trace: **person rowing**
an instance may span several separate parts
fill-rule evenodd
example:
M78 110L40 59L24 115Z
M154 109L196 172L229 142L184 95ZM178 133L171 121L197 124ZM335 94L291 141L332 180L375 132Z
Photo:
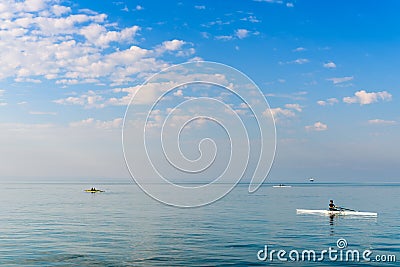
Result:
M364 212L337 206L334 204L333 200L330 200L329 207L328 211L327 209L321 210L300 209L296 209L296 213L299 214L322 214L331 216L342 215L349 215L353 216L357 215L362 216L374 216L374 217L378 216L378 213L374 212Z
M334 200L330 200L329 206L329 210L332 211L338 211L339 210L335 205L333 201Z

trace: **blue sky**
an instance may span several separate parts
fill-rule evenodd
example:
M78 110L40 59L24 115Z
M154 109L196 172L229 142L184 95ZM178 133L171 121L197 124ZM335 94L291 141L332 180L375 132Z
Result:
M269 177L271 181L305 181L311 176L322 181L398 181L399 165L399 107L398 103L400 48L400 20L397 13L400 7L399 1L285 1L271 0L249 1L51 1L39 0L17 1L0 2L0 111L1 159L0 178L7 179L17 177L77 179L82 178L128 178L121 147L121 128L126 107L136 88L152 75L169 66L190 61L203 60L218 62L234 67L252 79L266 96L275 118L277 133L277 145L276 158Z

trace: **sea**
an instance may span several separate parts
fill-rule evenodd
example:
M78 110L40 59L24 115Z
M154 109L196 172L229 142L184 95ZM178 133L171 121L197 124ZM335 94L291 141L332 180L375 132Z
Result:
M0 189L0 266L269 266L273 265L288 266L399 266L400 256L400 183L379 184L365 183L291 183L289 188L275 188L267 182L255 193L248 193L248 184L239 184L225 197L211 204L196 208L179 208L166 205L151 198L132 182L77 183L47 182L3 182ZM296 209L326 209L331 198L336 204L347 208L378 213L378 217L344 216L333 217L308 214L296 214ZM106 191L102 193L88 193L83 190L94 186Z

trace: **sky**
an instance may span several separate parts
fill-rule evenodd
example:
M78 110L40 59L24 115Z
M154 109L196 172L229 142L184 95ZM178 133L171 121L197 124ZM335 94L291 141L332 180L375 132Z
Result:
M8 0L0 2L0 180L25 179L131 179L125 163L121 136L125 112L134 94L142 84L159 72L176 64L200 61L216 62L235 68L253 81L267 100L276 125L276 154L267 181L286 181L305 182L312 176L316 181L349 182L358 181L399 182L400 120L399 93L400 32L399 1L288 1L282 0L200 1L117 1ZM166 102L154 111L164 113L185 98L207 96L226 101L238 112L241 103L228 97L223 98L217 88L201 87L187 91L181 87L172 92ZM183 152L196 159L197 150L192 145L205 137L221 138L224 153L229 147L223 132L210 122L190 128L182 141L190 143ZM219 173L227 158L222 157L215 170ZM250 154L253 166L259 154ZM256 148L257 134L249 142Z

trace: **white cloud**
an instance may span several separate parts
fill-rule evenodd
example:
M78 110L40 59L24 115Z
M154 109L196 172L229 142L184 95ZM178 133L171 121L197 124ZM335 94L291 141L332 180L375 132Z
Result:
M250 15L250 16L242 18L241 20L244 21L248 21L252 23L257 23L262 22L254 16Z
M196 8L194 9L203 10L207 8L203 5L195 5L194 7Z
M251 31L249 31L246 29L239 29L235 31L235 35L240 39L244 39L244 38L248 37L248 36L250 32Z
M298 101L300 100L304 100L307 99L303 96L308 94L308 92L302 91L298 92L295 92L291 94L281 94L269 93L264 95L267 97L273 97L286 98Z
M220 36L215 36L216 41L217 40L221 40L225 41L232 40L233 38L233 36L227 35L224 35Z
M301 58L291 61L286 62L286 64L298 64L300 65L304 64L309 63L309 60L305 58ZM285 64L284 62L280 62L280 64Z
M85 127L91 125L93 125L94 121L94 118L89 118L87 119L86 119L80 121L72 122L68 125L71 127Z
M354 96L350 97L345 97L343 98L343 102L350 104L358 103L361 105L371 104L380 101L378 100L388 101L392 100L392 95L386 91L378 92L371 92L369 93L364 90L360 90L355 93Z
M123 120L123 118L115 118L115 119L108 121L103 121L97 120L96 123L96 128L101 129L116 129L121 128Z
M184 41L180 40L179 40L173 39L175 40L167 41L163 42L162 45L163 49L165 49L167 51L175 51L181 49L181 48L185 43Z
M175 56L192 56L195 52L194 48L189 45L182 47L183 40L177 40L167 41L152 48L146 49L137 45L137 41L141 28L136 25L121 27L116 23L108 21L106 14L100 14L88 9L73 10L61 1L50 1L32 0L23 2L10 0L5 3L0 3L0 17L1 21L0 42L0 79L10 78L17 82L34 82L38 83L44 80L50 80L58 84L70 85L83 83L102 84L108 83L114 85L128 83L138 78L143 79L169 65L161 59L164 53L176 52ZM129 62L128 57L133 57Z
M77 97L66 97L68 98L55 100L52 102L59 104L67 104L80 105L84 105L85 101L81 98Z
M45 8L46 5L45 0L26 0L23 2L16 2L15 4L16 8L18 11L33 12L39 11Z
M137 5L135 9L138 11L142 10L145 8L143 6L139 5Z
M247 38L251 34L255 36L259 35L261 33L257 31L252 32L246 29L238 29L231 35L219 35L214 37L214 39L218 40L227 41L235 39L243 39ZM206 37L207 39L208 37L208 33Z
M89 127L93 127L97 129L105 129L103 130L112 129L116 129L121 127L123 119L121 118L116 118L112 120L108 121L94 120L94 118L90 118L79 121L73 122L72 122L68 125L73 128Z
M270 108L270 109L263 112L263 115L266 116L270 116L271 113L275 120L276 121L278 121L282 119L282 118L286 118L295 117L295 112L289 109L283 109L279 107L277 108Z
M188 62L191 62L204 61L204 59L200 57L196 56L197 57L194 57L188 60Z
M331 106L339 102L338 99L334 98L330 98L326 100L323 100L317 101L317 104L321 106Z
M287 7L292 7L290 8L294 7L294 4L289 2L287 3L286 4Z
M331 62L324 63L323 66L324 68L333 69L331 68L336 68L336 64L334 62L330 61Z
M134 26L126 28L121 31L108 31L103 25L95 24L91 24L91 25L84 27L80 30L80 34L84 36L88 41L100 47L104 47L104 48L108 47L111 42L116 42L120 43L125 42L133 42L136 35L140 28L139 26Z
M17 77L19 78L15 78L14 81L19 82L38 83L36 84L41 83L42 83L42 81L38 79L27 78L23 77Z
M213 21L200 25L204 27L209 27L217 25L219 26L224 25L228 25L232 23L233 21L234 20L228 21L223 21L219 19L215 20L217 21Z
M293 109L299 112L302 112L302 106L301 106L298 104L285 104L285 107L289 109Z
M337 84L353 80L355 78L352 76L348 76L344 77L339 77L326 79L329 81L331 81L334 83L332 84Z
M90 108L94 107L98 108L102 108L105 106L104 102L104 98L96 93L96 92L90 90L86 93L78 97L75 97L71 96L63 99L59 99L52 101L55 103L65 105L76 105L85 106L85 108Z
M275 122L279 122L284 119L288 118L292 118L296 116L295 110L297 112L302 112L302 107L298 104L287 104L286 103L285 108L276 107L278 108L272 108L268 109L263 112L263 116L265 116L267 117L272 115L275 121Z
M183 96L183 91L180 89L178 90L172 94L175 96Z
M209 39L210 38L210 34L206 32L201 32L201 36L206 39Z
M393 125L397 124L397 122L392 120L388 120L376 119L370 119L372 120L368 120L369 125L370 124L377 125Z
M305 129L308 131L324 131L328 129L328 126L325 124L321 122L317 122L312 125L306 126L305 125Z
M240 103L239 107L245 109L249 109L249 106L245 103L241 102L243 103Z
M30 111L29 114L34 115L57 115L57 112L50 112L34 111Z
M105 101L104 105L127 105L135 94L140 90L140 97L135 97L135 104L146 104L153 103L155 99L155 95L161 94L166 92L170 88L176 88L187 81L200 80L211 82L218 84L225 85L229 88L232 85L227 82L225 75L219 74L185 74L173 73L173 81L157 82L150 82L143 85L138 85L130 87L124 88L119 88L114 90L114 93L127 93L123 96L118 98L117 97L113 97ZM172 76L168 76L169 80Z
M51 7L51 11L57 16L60 17L60 16L71 12L71 8L69 7L57 5L55 5Z
M156 54L160 55L164 53L170 53L175 52L176 57L177 56L183 56L185 57L193 55L195 53L195 49L192 47L186 48L182 48L186 45L192 45L182 40L173 39L175 40L165 41L161 44L162 45L157 46L155 50Z
M302 47L297 47L297 48L292 51L295 52L301 52L306 50L306 48Z

